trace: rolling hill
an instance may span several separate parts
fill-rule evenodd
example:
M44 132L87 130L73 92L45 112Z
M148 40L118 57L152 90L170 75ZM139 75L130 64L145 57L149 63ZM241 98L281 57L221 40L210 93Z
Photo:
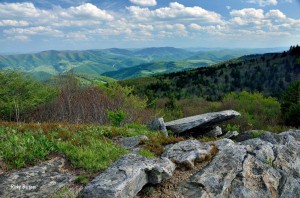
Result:
M167 97L174 97L178 99L183 98L197 96L203 97L209 100L219 100L226 93L234 91L240 91L244 90L252 92L256 91L261 92L267 96L274 96L280 98L282 91L285 90L290 83L300 78L300 47L292 47L288 52L278 53L271 53L259 55L251 55L245 56L220 63L213 66L199 68L187 71L158 75L154 76L121 81L121 84L135 87L135 93L141 95L145 95L152 100L156 98Z
M72 72L82 74L103 75L119 79L125 79L137 77L149 76L155 74L167 73L180 71L214 64L226 60L255 52L254 49L243 50L231 49L219 49L195 52L177 48L169 47L152 47L154 48L134 49L123 49L115 48L96 50L72 51L59 51L51 50L38 53L9 55L0 55L0 69L16 69L24 72L28 72L40 79L46 79L53 75L55 75L71 71Z

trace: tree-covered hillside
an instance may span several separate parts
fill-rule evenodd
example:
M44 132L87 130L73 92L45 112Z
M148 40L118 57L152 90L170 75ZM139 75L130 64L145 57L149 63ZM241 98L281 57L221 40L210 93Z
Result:
M255 49L244 50L228 49L210 50L197 52L170 47L159 47L155 48L133 49L120 49L116 48L96 50L74 51L59 51L51 50L38 53L11 55L4 55L0 56L0 69L16 69L20 71L29 73L41 80L49 79L51 75L55 75L71 71L71 72L79 74L84 74L101 75L107 72L113 72L106 75L110 77L115 77L119 79L125 79L135 77L142 77L155 74L175 72L198 67L215 64L222 61L248 54L257 53ZM176 67L168 67L170 61L175 62ZM272 51L272 49L264 49L267 51ZM160 61L160 65L156 63Z
M291 47L289 51L281 53L272 53L260 55L250 55L218 64L214 66L195 69L193 70L167 74L159 75L151 77L126 80L121 82L124 85L135 85L135 92L141 95L145 95L152 100L156 98L167 97L171 98L174 97L178 99L194 96L200 96L210 100L219 100L225 93L244 90L252 92L254 91L261 92L267 96L271 96L280 97L282 93L288 86L292 82L299 79L300 69L300 47Z

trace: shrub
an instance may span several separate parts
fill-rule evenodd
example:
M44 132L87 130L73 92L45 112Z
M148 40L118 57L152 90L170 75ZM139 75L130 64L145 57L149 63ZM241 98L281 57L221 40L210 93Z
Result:
M121 110L117 110L116 112L112 111L108 111L108 119L109 119L113 126L121 126L121 124L124 120L126 118L126 114Z
M56 93L54 89L33 79L28 75L16 71L7 70L3 71L0 71L0 119L8 121L23 121L26 112L33 110L40 105L47 102L51 100L55 97Z
M242 116L238 118L231 122L232 123L240 126L240 128L242 131L254 129L265 129L269 126L273 126L279 124L281 120L280 111L280 104L276 98L270 97L265 97L260 93L251 93L244 91L237 93L230 93L226 95L223 100L219 110L233 109L241 113Z

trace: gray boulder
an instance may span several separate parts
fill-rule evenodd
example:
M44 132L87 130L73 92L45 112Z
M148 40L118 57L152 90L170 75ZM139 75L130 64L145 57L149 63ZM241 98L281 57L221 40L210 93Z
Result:
M165 152L162 155L162 157L165 157L178 164L186 168L190 169L194 168L194 165L195 161L201 162L211 157L211 155L213 147L208 143L202 143L197 140L186 140L188 141L183 141L169 146L165 148Z
M157 130L164 134L167 138L168 135L164 120L163 118L158 118L156 119L155 119L147 124L147 127L151 130Z
M300 131L290 131L279 134L264 133L260 138L256 138L237 143L227 139L216 141L219 151L210 164L190 177L187 181L182 182L177 190L182 197L243 197L250 198L254 197L259 198L271 198L275 197L284 198L300 197L300 155L299 151L300 147Z
M19 198L30 197L34 197L38 198L45 197L49 197L63 187L69 185L75 180L75 176L65 172L63 169L64 163L65 165L65 160L61 158L55 158L36 166L19 170L8 172L4 174L0 175L0 197L2 198L15 197Z
M179 134L191 132L203 134L203 131L207 133L213 127L223 122L227 121L236 117L240 116L240 113L237 112L232 110L225 110L227 111L216 112L193 116L180 119L164 123L167 129ZM210 129L208 131L204 131L208 129Z
M175 169L175 164L166 158L156 159L147 159L144 157L133 154L129 154L124 156L117 161L110 167L98 176L90 183L83 189L82 197L97 198L132 198L141 190L144 185L148 184L156 184L162 182L162 181L171 177L173 172Z

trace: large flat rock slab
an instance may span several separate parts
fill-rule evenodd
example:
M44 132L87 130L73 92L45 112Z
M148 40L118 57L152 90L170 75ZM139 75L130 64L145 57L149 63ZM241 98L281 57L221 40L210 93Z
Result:
M156 159L148 159L144 157L137 155L133 154L129 154L122 157L85 187L82 194L82 197L95 198L132 198L141 190L144 185L148 184L156 184L162 182L162 181L171 177L173 172L175 169L175 164L166 158Z
M221 123L237 117L241 114L233 110L225 110L227 111L216 112L203 114L184 118L164 123L167 129L179 134L186 132L194 132L201 131L201 129L205 129L213 127Z
M4 174L0 175L0 198L8 198L12 197L16 198L23 198L27 197L34 198L51 197L52 194L56 192L63 187L70 184L74 181L76 177L64 171L63 168L65 161L63 158L57 158L59 157L53 159L36 166L19 170L8 172Z
M204 197L220 197L229 198L233 197L256 198L291 198L300 197L300 155L299 151L300 147L300 131L295 130L281 133L282 134L274 134L267 132L261 137L237 143L227 139L221 140L215 143L218 145L219 151L210 164L197 172L186 181L182 182L177 190L180 195L185 198Z

